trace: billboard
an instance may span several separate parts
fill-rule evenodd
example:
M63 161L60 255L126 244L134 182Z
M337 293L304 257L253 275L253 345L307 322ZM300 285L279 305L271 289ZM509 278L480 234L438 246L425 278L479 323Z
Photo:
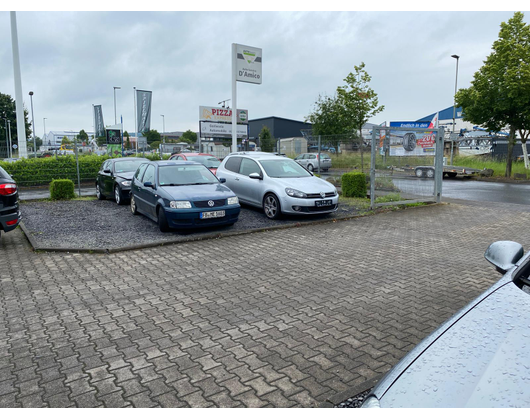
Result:
M207 137L232 138L232 124L224 123L219 123L204 121L200 121L200 137ZM244 124L237 124L237 138L248 138L248 125Z
M431 122L390 122L390 127L398 127L402 130L390 130L389 143L389 156L435 156L437 129L429 128ZM425 131L413 131L407 132L405 128L425 129Z
M258 84L262 84L262 49L238 44L235 44L236 48L236 81Z
M106 129L106 138L107 144L117 144L121 145L122 141L121 131L118 129Z
M216 107L200 106L199 109L199 120L202 121L221 122L232 123L232 114L233 110L229 108L220 108ZM236 115L237 120L237 124L248 124L248 110L238 109Z
M102 110L102 106L100 105L94 105L94 110L95 132L95 136L98 137L104 137L105 135L105 128L103 118Z

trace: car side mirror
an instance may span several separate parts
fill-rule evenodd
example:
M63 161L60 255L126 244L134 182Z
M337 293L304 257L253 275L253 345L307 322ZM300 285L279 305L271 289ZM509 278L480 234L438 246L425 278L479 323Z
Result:
M148 181L149 182L144 182L144 187L147 187L155 189L154 188L154 186L152 182Z
M496 266L496 269L499 273L504 274L516 265L515 264L524 256L524 249L519 243L511 241L498 241L491 244L486 251L484 255L486 260Z
M110 169L104 169L103 173L104 172L105 173L109 173L110 174L111 173Z
M219 182L222 183L226 183L226 179L224 178L219 178Z
M254 179L262 180L263 178L263 176L257 173L251 173L250 175L249 173L249 178Z

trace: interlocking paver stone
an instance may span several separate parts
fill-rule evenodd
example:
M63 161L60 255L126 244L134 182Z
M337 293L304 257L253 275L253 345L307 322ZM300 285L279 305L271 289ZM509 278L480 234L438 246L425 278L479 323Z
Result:
M498 239L511 239L530 247L530 235L521 227L530 223L530 210L523 206L465 203L425 207L340 222L106 255L65 253L33 253L19 228L0 238L0 254L4 265L0 275L0 407L152 407L292 407L313 407L340 393L388 371L408 351L445 320L499 278L482 256L488 245ZM110 272L108 267L121 267Z

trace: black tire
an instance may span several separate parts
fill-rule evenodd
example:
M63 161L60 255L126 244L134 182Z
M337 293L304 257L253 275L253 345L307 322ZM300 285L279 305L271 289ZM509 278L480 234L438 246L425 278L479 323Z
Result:
M131 194L130 204L130 208L131 212L133 215L137 215L139 214L137 210L136 203L134 197L135 196Z
M124 200L120 189L118 185L116 184L114 188L114 198L115 200L117 205L121 205L124 204Z
M281 215L281 209L280 205L279 200L274 194L268 194L264 197L263 204L263 209L265 214L269 219L274 220L278 219Z
M447 173L447 177L450 178L456 178L457 174L458 173Z
M427 169L426 173L426 177L429 178L434 178L435 174L435 173L434 169Z
M158 225L161 232L169 232L169 226L166 217L164 209L161 207L159 207L158 212Z
M314 170L314 168L312 164L308 164L307 169L308 171L313 172Z
M416 137L414 133L406 133L403 137L403 148L407 151L412 151L415 149L416 145Z
M416 168L415 173L415 174L418 178L422 178L426 175L425 174L422 168Z
M105 200L106 197L101 193L99 183L96 183L96 195L98 200Z

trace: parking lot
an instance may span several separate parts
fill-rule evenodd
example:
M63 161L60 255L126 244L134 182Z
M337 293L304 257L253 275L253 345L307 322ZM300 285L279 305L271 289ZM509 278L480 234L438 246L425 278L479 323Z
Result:
M0 407L120 407L124 406L145 407L316 407L341 398L388 371L410 349L456 311L500 277L483 258L484 249L494 240L513 240L530 247L528 206L460 202L453 204L413 208L358 219L110 254L34 253L20 229L3 236L0 243L3 265L0 275Z

